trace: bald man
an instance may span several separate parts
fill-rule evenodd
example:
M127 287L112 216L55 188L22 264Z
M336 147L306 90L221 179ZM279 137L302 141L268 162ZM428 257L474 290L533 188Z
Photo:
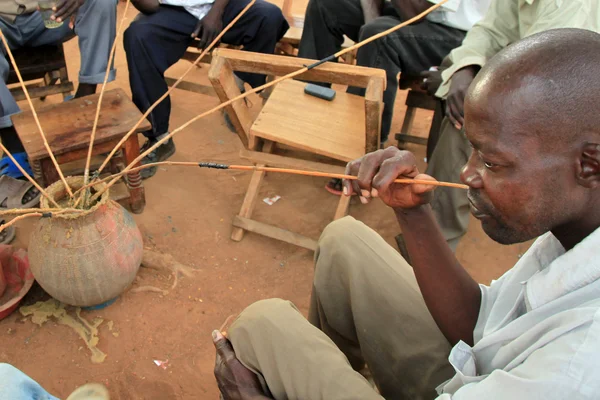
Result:
M563 28L534 35L505 49L484 66L469 89L465 104L465 133L474 150L462 172L462 181L469 186L468 195L472 214L480 220L487 235L503 245L539 238L517 264L490 286L478 285L458 262L439 229L429 203L434 189L431 185L402 185L392 183L398 177L432 178L419 172L413 154L393 148L372 153L348 164L347 173L359 176L359 181L345 182L345 194L359 193L365 201L377 197L394 209L413 262L413 269L374 231L349 217L334 222L323 232L316 254L316 268L308 322L289 301L264 300L246 308L228 331L229 342L218 332L213 333L217 351L216 376L224 399L328 399L432 399L445 400L596 399L600 391L600 154L600 115L595 109L599 95L600 35L589 31ZM377 390L359 372L367 365Z
M461 46L453 50L449 55L450 67L443 71L441 85L436 91L432 87L428 87L428 91L434 91L436 96L445 100L445 118L441 123L440 138L430 159L426 173L439 180L454 182L460 182L460 168L466 163L471 151L469 144L464 135L464 102L466 93L476 74L487 61L504 48L523 38L549 29L564 28L580 28L600 32L599 0L493 0L483 19L468 32ZM469 203L465 193L442 188L437 190L431 205L444 236L454 251L467 230L469 219ZM402 249L402 236L398 235L397 240L400 249ZM440 72L424 71L424 75L434 75ZM431 85L426 81L425 86Z

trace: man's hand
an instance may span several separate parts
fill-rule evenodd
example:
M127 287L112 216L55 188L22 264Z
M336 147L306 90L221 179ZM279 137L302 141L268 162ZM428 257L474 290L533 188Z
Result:
M265 395L257 376L243 365L237 358L230 342L217 330L213 332L213 342L216 349L216 356L214 372L223 400L250 400L269 399Z
M419 76L422 78L421 85L420 84L421 89L426 91L430 96L434 96L441 84L443 80L441 75L443 70L437 69L433 70L422 71Z
M194 38L200 37L200 40L198 44L198 49L204 49L220 34L223 29L223 25L222 18L223 14L220 8L213 6L203 19L199 20L191 36Z
M474 66L468 66L454 73L451 79L449 91L446 100L446 114L450 120L450 121L457 129L461 129L464 124L464 102L469 87L477 72L477 68Z
M160 5L159 1L157 0L131 0L131 2L136 9L142 13L147 14L151 14L155 12L159 9Z
M416 164L416 159L413 154L407 151L402 151L394 147L388 147L387 149L375 151L347 164L345 174L357 176L358 180L344 180L344 194L348 196L357 193L363 203L367 203L371 197L379 197L386 204L395 209L408 209L415 208L430 202L434 186L422 184L404 184L394 183L395 179L402 177L435 181L432 177L419 173Z
M66 20L77 12L80 7L84 4L85 0L62 0L54 9L55 13L53 14L52 18L58 22L61 22Z

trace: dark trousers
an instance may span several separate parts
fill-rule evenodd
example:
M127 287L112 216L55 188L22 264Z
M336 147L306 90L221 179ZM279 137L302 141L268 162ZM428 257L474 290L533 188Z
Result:
M382 122L381 143L385 142L390 132L394 103L398 86L398 76L400 72L409 76L417 76L422 71L438 65L449 52L461 44L466 32L425 20L417 24L412 24L362 47L358 50L357 65L382 69L387 73L387 85L384 95L384 108ZM313 59L322 59L340 50L345 35L356 42L364 40L403 22L389 1L385 1L382 16L365 25L360 0L310 0L307 8L303 32L298 56ZM364 89L350 88L349 93L364 95Z
M199 21L182 7L160 6L156 13L147 15L141 13L124 33L124 45L127 57L133 102L143 113L169 89L164 79L164 72L181 58L192 41L191 34ZM273 53L277 42L282 38L289 26L278 7L262 0L258 0L222 38L222 42L231 45L242 45L245 51L264 53ZM166 97L149 115L153 130L144 134L150 138L154 138L168 132L171 107L170 98ZM249 2L249 0L236 0L228 3L223 16L223 26L229 24ZM265 82L265 75L237 73L240 78L254 87L259 86Z

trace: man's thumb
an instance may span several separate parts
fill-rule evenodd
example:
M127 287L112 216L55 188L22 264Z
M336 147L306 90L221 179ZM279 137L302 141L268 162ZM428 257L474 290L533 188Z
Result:
M219 330L214 330L212 333L213 343L217 351L221 356L225 356L228 351L233 351L228 341Z

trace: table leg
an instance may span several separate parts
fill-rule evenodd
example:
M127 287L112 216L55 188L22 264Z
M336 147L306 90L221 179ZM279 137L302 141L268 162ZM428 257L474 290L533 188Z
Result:
M53 163L50 158L45 158L40 161L42 175L46 185L48 186L56 182L61 178Z
M132 212L138 214L143 212L146 203L145 198L145 192L141 176L139 171L127 173L127 184L130 194L129 202L130 200L130 207ZM124 156L126 164L129 164L139 156L139 145L137 135L133 134L125 143L124 148ZM139 166L139 163L134 166L135 167Z
M33 170L33 176L36 181L41 187L45 187L46 186L46 182L43 174L41 164L39 160L36 160L31 162L32 172Z

